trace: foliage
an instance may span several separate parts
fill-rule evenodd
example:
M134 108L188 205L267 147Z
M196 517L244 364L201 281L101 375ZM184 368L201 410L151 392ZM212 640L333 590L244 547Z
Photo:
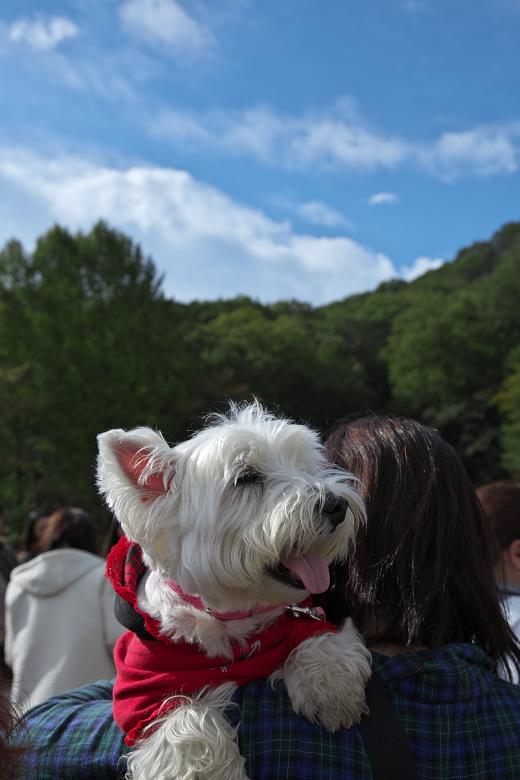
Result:
M308 422L324 433L337 418L375 411L412 415L439 428L459 452L477 483L508 474L520 476L520 224L505 225L489 242L481 242L461 251L454 261L408 284L394 279L374 291L317 308L294 300L265 305L247 297L183 304L165 298L156 267L129 238L100 222L88 234L74 234L56 226L41 238L32 254L12 240L0 253L0 443L3 455L0 467L1 502L13 536L19 533L28 511L37 504L78 503L92 512L103 527L107 520L94 489L96 434L108 428L147 424L161 429L170 441L179 440L199 424L203 413L225 407L226 400L256 397L294 418Z
M509 363L509 372L497 396L497 402L503 414L501 425L501 430L503 453L503 465L507 472L516 478L520 479L520 346L511 352Z
M161 298L159 277L151 260L145 260L129 239L99 223L89 235L72 236L60 228L54 228L39 241L32 256L25 255L18 243L10 243L0 255L2 285L0 289L0 399L3 411L0 438L3 453L0 481L7 517L19 522L34 504L77 503L97 513L98 505L94 489L94 468L96 452L96 434L109 427L128 427L144 423L168 426L171 406L181 405L187 390L180 379L178 363L182 363L182 343L176 338L175 307Z

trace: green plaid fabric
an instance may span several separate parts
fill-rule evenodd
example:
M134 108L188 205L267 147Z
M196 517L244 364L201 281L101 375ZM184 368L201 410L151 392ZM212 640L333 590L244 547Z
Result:
M491 660L478 646L457 643L436 651L412 653L392 658L373 653L373 666L382 678L407 736L420 780L520 780L520 687L502 681L493 673ZM372 774L360 733L356 728L331 734L321 727L312 725L292 712L289 699L284 691L271 691L264 682L249 685L237 693L236 700L240 708L242 722L239 733L241 751L246 756L249 775L255 780L309 780L313 778L332 780L371 780Z
M421 780L520 780L520 687L504 682L494 675L490 659L478 646L457 643L436 651L405 654L394 658L373 654L374 667L382 677L407 735ZM229 717L234 724L241 720L239 731L240 750L246 758L246 769L251 780L371 780L372 773L359 731L355 728L333 734L295 715L283 687L273 691L267 682L259 681L240 688L235 697L236 707L230 708ZM111 719L111 682L101 682L54 699L32 710L27 716L28 736L33 744L22 777L32 780L103 780L124 775L124 769L118 761L123 749L122 735Z
M17 742L28 743L29 750L22 760L23 764L18 780L111 780L124 777L125 763L121 756L126 749L123 743L123 735L113 721L112 712L112 681L99 681L51 699L35 707L26 714L25 727L21 729L17 737Z

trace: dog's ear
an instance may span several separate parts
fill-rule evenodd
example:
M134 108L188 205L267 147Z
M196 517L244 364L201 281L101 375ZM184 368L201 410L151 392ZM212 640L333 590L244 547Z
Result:
M118 428L98 435L98 484L109 505L113 505L120 491L131 490L133 494L138 493L141 500L147 501L168 492L175 470L175 461L173 452L160 433L156 432L149 428L138 428L127 432Z
M121 440L115 443L114 450L115 455L123 473L133 485L147 491L159 493L166 492L167 488L164 482L163 472L149 471L150 463L153 457L153 449L146 447L139 446L138 442L130 440Z

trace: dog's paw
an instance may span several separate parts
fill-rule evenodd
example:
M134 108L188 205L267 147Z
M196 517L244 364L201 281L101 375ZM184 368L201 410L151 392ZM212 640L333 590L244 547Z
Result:
M364 643L349 618L340 632L329 633L307 639L291 654L283 669L273 675L273 679L284 679L295 712L303 714L310 722L323 724L331 733L342 727L350 727L358 722L362 714L367 711L365 700L365 687L371 675L371 656Z
M160 719L160 725L151 734L140 741L135 749L129 754L127 780L210 780L248 780L245 770L245 760L240 754L236 738L236 733L227 720L224 713L236 688L235 684L227 683L171 711Z

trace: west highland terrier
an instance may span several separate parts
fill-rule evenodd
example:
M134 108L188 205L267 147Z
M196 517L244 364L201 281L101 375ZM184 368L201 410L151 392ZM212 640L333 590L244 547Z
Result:
M315 431L273 416L256 403L244 407L232 406L228 415L215 417L208 427L181 444L170 448L160 433L144 427L130 431L112 430L99 436L98 485L126 534L110 556L106 570L119 596L119 611L130 630L121 637L114 652L118 674L114 690L114 717L126 735L126 744L135 746L128 756L128 776L136 780L247 780L244 758L239 753L235 730L224 716L237 686L262 677L284 682L295 711L332 731L355 724L364 710L364 687L370 675L370 656L350 619L340 631L320 618L309 597L329 587L329 563L345 558L356 523L363 521L364 509L348 475L328 464Z

